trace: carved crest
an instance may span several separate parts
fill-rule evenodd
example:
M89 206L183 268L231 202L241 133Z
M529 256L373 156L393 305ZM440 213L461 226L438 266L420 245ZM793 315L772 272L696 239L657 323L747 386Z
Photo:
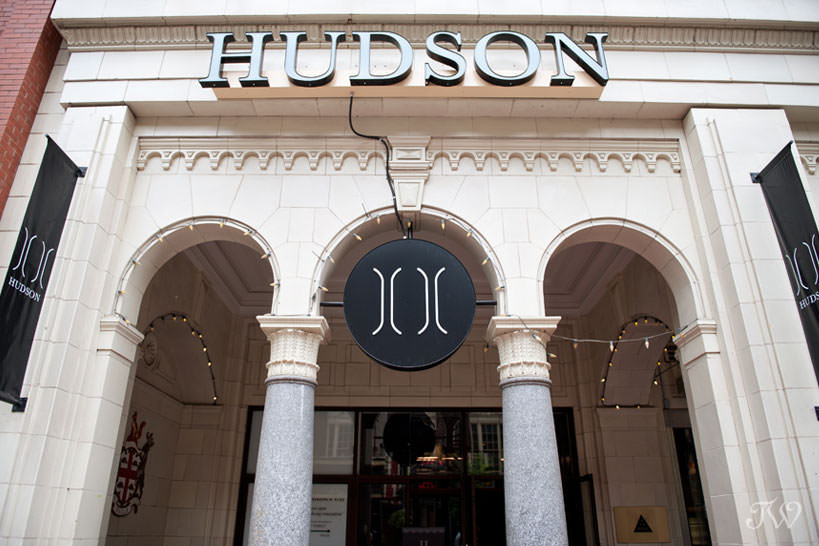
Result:
M116 516L123 517L137 512L140 504L144 486L145 472L149 450L154 444L153 433L146 432L146 441L140 446L138 445L147 422L138 422L137 412L133 412L131 420L130 431L123 445L119 461L119 465L112 504L112 513Z

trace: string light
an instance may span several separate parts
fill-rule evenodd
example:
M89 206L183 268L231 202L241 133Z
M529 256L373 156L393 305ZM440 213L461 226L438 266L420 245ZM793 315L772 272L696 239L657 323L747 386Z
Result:
M441 227L442 231L445 231L446 223L446 221L443 217L441 220Z
M361 241L363 240L361 236L357 233L353 232L352 235L355 238L359 241Z
M503 290L505 287L504 285L500 285L495 288L495 291L499 292Z
M380 225L381 223L381 214L377 215L375 219L377 224Z
M205 354L206 364L211 379L212 393L211 399L214 404L219 400L219 397L216 388L215 376L213 370L213 361L209 354L208 348L205 342L203 333L194 326L191 325L192 321L186 314L167 313L157 317L149 323L148 330L154 332L158 320L164 323L166 318L169 317L174 321L181 319L182 322L188 324L190 328L192 337L198 338L201 342L203 354ZM120 315L129 325L129 321Z
M329 290L328 288L322 285L319 285L318 288L323 292L328 292Z
M684 326L675 330L676 334L672 332L661 320L654 318L654 324L666 326L665 331L647 336L642 336L634 338L624 338L625 330L621 330L617 340L617 345L624 343L633 343L640 342L644 344L646 340L650 341L654 339L664 338L672 333L671 341L675 341L681 331L685 331L690 325ZM614 340L610 339L588 338L578 338L553 334L550 338L570 342L574 345L581 343L602 343L609 344L609 352L616 352ZM654 317L648 317L644 320L644 324L648 324L648 319ZM630 323L635 321L631 320Z
M618 352L620 343L642 343L646 350L651 349L651 339L663 338L667 343L663 349L664 354L673 354L675 347L672 342L676 338L676 334L687 329L688 325L673 332L663 321L655 317L645 315L629 319L621 328L616 340L610 339L606 340L598 339L584 339L555 335L551 335L552 339L558 339L571 342L575 348L580 342L593 343L609 343L609 357L600 381L602 385L601 402L603 406L620 408L620 404L615 404L606 406L605 401L606 389L608 382L608 374L614 365L614 354ZM628 328L651 324L649 318L655 326L662 326L664 331L656 334L631 338L627 338ZM675 362L673 358L664 357L657 361L658 368L653 381L654 386L660 384L658 376L665 372L660 371L664 360L668 362ZM624 407L640 408L642 405L625 405Z
M487 264L489 262L490 258L491 257L487 255L483 260L481 263L482 266Z

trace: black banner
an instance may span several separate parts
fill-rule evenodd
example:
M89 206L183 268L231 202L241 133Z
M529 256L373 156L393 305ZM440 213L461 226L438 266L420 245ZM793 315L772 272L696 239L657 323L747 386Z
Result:
M47 147L30 198L23 222L0 295L0 392L0 400L11 403L14 410L21 411L25 406L25 399L19 398L31 347L49 279L76 182L77 177L84 174L49 137Z
M798 172L791 148L791 142L758 174L752 174L753 181L760 184L772 218L781 250L785 261L817 380L819 382L819 253L819 233Z

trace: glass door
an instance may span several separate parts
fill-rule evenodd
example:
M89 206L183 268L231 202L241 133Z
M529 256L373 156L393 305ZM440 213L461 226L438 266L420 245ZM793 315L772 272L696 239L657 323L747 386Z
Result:
M428 411L406 410L320 410L315 411L313 513L311 524L311 546L500 546L506 545L503 476L503 429L501 411L448 410ZM576 451L570 409L555 408L555 420L571 546L584 545L582 504L574 505L571 486L576 480ZM248 524L262 416L262 408L250 408L234 544L246 545Z

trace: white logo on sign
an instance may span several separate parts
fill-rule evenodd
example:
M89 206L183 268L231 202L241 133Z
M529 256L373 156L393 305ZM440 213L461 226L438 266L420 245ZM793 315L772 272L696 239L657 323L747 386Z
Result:
M26 278L26 266L32 245L38 237L37 235L30 236L28 228L24 227L26 233L18 262L12 269L12 271L20 270L22 277ZM55 249L53 248L46 249L45 241L40 240L42 249L37 269L34 276L29 282L34 283L39 280L40 288L43 288L43 280L44 272L47 266L49 258Z
M795 295L799 295L802 289L809 290L809 288L805 283L799 265L798 256L799 246L793 248L793 257L787 254L784 256L788 261L791 268L791 272L797 284L797 290ZM806 247L811 263L813 267L815 276L814 285L819 284L819 256L815 247L816 233L811 238L811 244L803 241L802 245Z
M371 335L375 336L381 331L384 325L385 307L385 280L384 276L378 268L373 268L373 272L378 276L380 283L380 319L378 325ZM437 272L433 280L434 294L434 304L435 322L437 329L447 336L448 332L440 323L438 282L440 277L447 268L441 267ZM396 325L394 319L394 307L395 279L402 270L401 266L395 269L390 277L390 300L389 304L390 308L390 325L394 332L400 335L404 334ZM426 331L429 325L430 319L429 290L429 279L426 273L420 268L416 268L423 280L425 292L425 321L423 325L417 333L419 335Z

